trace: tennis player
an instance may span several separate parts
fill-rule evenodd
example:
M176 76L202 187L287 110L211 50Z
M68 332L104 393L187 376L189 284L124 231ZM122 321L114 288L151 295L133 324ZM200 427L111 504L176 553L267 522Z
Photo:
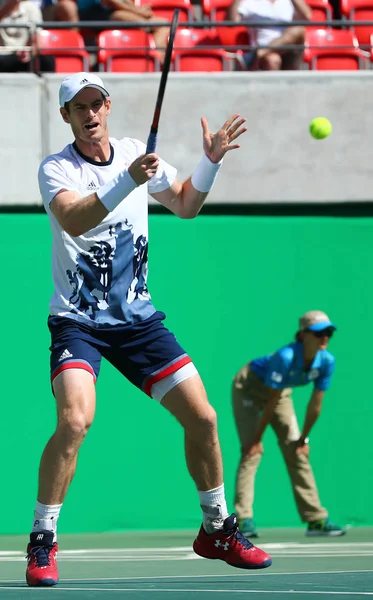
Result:
M51 379L57 406L57 426L42 455L39 474L39 488L28 552L27 583L32 586L49 586L58 583L57 554L57 522L64 499L75 471L78 451L94 418L96 397L95 386L103 356L130 381L172 413L184 429L187 466L197 488L204 521L193 546L196 553L205 558L220 559L233 566L246 569L268 567L271 563L271 557L250 543L239 531L234 513L229 516L224 491L222 462L215 411L209 404L203 384L191 359L163 323L165 315L153 306L147 285L148 259L148 193L180 218L189 219L197 216L216 179L226 153L239 147L235 140L246 131L245 119L236 114L229 118L216 134L210 133L206 119L202 118L203 144L202 157L191 177L182 183L176 177L176 169L154 154L145 155L145 144L135 139L125 138L119 140L109 137L107 122L111 106L109 94L100 78L93 73L78 73L66 78L60 88L59 96L61 117L71 128L75 140L57 154L49 156L42 162L39 172L40 191L50 220L53 239L52 260L54 291L50 306L49 327L51 335Z
M307 523L306 536L339 536L344 534L345 530L329 521L327 510L321 506L313 473L309 461L309 435L320 413L325 391L329 388L334 367L334 356L327 351L328 343L336 328L325 313L319 310L314 310L306 313L300 318L296 341L282 348L273 354L252 361L243 367L234 378L232 392L234 416L242 450L236 481L235 507L241 532L247 537L258 537L253 515L254 485L255 475L263 452L262 437L268 424L272 425L278 440L290 478L298 512L303 522ZM313 384L313 390L308 406L302 431L300 432L291 397L293 388Z

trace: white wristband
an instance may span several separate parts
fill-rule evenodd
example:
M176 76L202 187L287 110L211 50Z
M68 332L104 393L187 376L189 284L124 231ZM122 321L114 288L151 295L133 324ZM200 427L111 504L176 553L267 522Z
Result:
M118 175L98 189L96 193L100 201L110 213L120 204L120 202L127 196L138 186L129 173L128 170L124 170L118 174Z
M192 175L191 180L193 187L198 191L206 193L210 191L213 187L215 180L220 169L222 165L223 159L218 163L214 163L204 154Z

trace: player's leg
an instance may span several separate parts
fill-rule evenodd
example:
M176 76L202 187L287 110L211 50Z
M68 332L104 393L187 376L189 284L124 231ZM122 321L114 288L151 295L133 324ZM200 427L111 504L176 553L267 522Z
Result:
M243 568L262 568L271 565L271 558L261 550L255 548L239 533L235 515L229 516L225 498L222 459L217 429L216 413L208 401L204 386L191 360L172 334L163 325L164 314L159 312L123 332L117 327L115 333L119 340L107 351L103 349L103 355L136 386L159 402L178 420L184 430L186 462L190 473L196 485L203 514L203 525L193 546L196 553L207 558L221 559L231 565Z
M75 473L78 451L93 421L95 411L96 399L94 380L91 374L87 371L79 369L69 369L61 373L53 382L53 387L57 408L57 421L56 430L48 442L42 455L39 472L39 481L38 502L47 505L56 505L62 504L71 481Z
M233 412L241 449L247 446L254 438L257 428L258 421L260 417L260 405L255 383L255 376L250 370L250 365L247 364L239 371L233 381L232 388L232 402ZM248 457L241 454L236 475L235 494L235 510L238 520L240 529L245 537L258 537L253 517L254 485L256 472L261 459L261 453Z
M170 411L184 428L185 436L185 451L188 470L196 484L197 488L202 491L220 487L223 482L223 471L220 445L217 430L217 420L215 411L208 401L203 384L198 374L194 374L171 390L163 397L161 404ZM213 530L215 525L209 523L210 520L214 521L216 517L215 513L212 515L206 512L206 526ZM229 513L224 508L220 518L223 520ZM222 504L226 499L222 498Z
M93 420L95 409L95 390L92 376L89 372L79 369L69 369L61 373L53 382L53 386L57 407L57 422L56 429L46 446L42 455L39 471L39 487L33 525L28 552L29 561L26 575L28 584L34 586L44 586L53 585L58 582L58 573L55 558L58 548L56 538L58 517L67 491L75 472L78 451Z
M66 493L75 472L78 451L93 420L96 400L94 383L99 371L101 356L97 348L93 345L88 332L82 333L78 325L69 319L60 319L54 316L49 322L52 337L51 354L51 369L53 390L56 401L57 413L57 422L55 430L48 442L42 455L39 470L39 486L32 531L28 548L28 563L26 575L27 583L32 586L49 586L58 583L58 574L56 560L57 546L57 522Z
M247 569L268 567L271 563L271 559L266 553L252 545L239 531L235 515L229 516L224 491L222 458L217 428L216 413L208 401L204 386L198 374L194 374L172 388L162 397L161 404L174 415L184 430L186 459L189 471L197 487L203 515L203 523L193 546L196 553L203 557L222 560L233 566Z

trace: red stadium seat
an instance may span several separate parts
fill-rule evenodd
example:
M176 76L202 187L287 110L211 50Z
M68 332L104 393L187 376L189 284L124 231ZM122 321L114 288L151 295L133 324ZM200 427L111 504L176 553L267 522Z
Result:
M173 58L174 69L177 71L194 71L205 72L229 70L230 64L229 56L221 47L221 41L217 34L216 30L184 29L178 28L175 36ZM214 48L208 46L216 46Z
M80 33L70 30L51 30L43 29L38 36L38 45L40 50L40 54L47 55L51 55L55 57L55 70L59 73L73 73L83 71L89 71L89 55L85 49L84 40Z
M180 8L179 21L194 21L194 9L190 0L136 0L136 6L146 5L150 5L156 17L161 17L171 22L175 8Z
M229 7L232 3L232 0L201 0L201 4L202 12L203 16L212 21L222 21L227 20L227 11Z
M219 38L224 49L235 52L237 50L233 47L239 47L236 49L243 49L241 48L250 45L250 38L248 29L246 26L238 25L233 27L228 27L220 26L216 28L216 33Z
M326 29L316 29L315 31L307 30L304 56L304 60L310 65L310 69L315 70L359 70L364 64L365 57L359 48L357 39L352 32L346 30Z
M109 30L103 31L99 34L98 39L99 50L97 58L100 70L112 72L152 72L160 70L160 63L158 55L154 49L154 42L151 36L145 31L138 29L132 30Z
M220 41L222 47L242 70L246 70L246 66L243 57L246 52L249 52L250 38L249 32L247 26L237 25L238 26L230 27L223 26L216 27L216 33Z
M312 21L320 21L331 20L333 17L333 10L331 5L328 0L305 0L312 10Z
M341 10L342 16L350 20L359 21L365 20L368 21L373 21L373 0L341 0ZM366 26L350 26L349 28L356 36L360 45L368 47L370 44L370 38L373 33L373 26L364 25Z

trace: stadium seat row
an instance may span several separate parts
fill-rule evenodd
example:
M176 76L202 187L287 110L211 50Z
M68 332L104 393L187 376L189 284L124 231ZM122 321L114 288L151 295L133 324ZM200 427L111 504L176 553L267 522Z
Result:
M151 5L157 15L171 20L173 11L176 7L180 8L180 21L194 20L194 9L190 0L135 0L135 3L141 6L143 4ZM342 17L347 20L356 21L373 21L373 0L340 0L340 9ZM207 20L214 21L222 21L227 19L227 11L233 0L201 0L202 17ZM312 9L312 20L318 22L333 19L333 9L331 3L327 0L306 0L309 5ZM373 26L359 26L351 29L355 33L360 45L370 46L370 37L373 33Z
M233 28L223 27L208 30L204 29L179 28L175 37L172 67L174 71L200 71L204 72L234 70L237 65L242 65L244 52L241 48L250 44L246 27L238 26ZM161 59L155 47L152 36L143 30L107 30L98 34L98 49L97 58L98 66L101 71L118 72L150 72L159 71L161 67ZM305 63L313 70L357 70L366 67L368 57L373 63L373 49L368 53L361 50L356 36L350 30L326 29L307 30L304 57ZM40 35L39 45L41 53L56 56L56 72L75 72L89 69L89 55L86 50L83 37L78 32L69 30L43 30Z

